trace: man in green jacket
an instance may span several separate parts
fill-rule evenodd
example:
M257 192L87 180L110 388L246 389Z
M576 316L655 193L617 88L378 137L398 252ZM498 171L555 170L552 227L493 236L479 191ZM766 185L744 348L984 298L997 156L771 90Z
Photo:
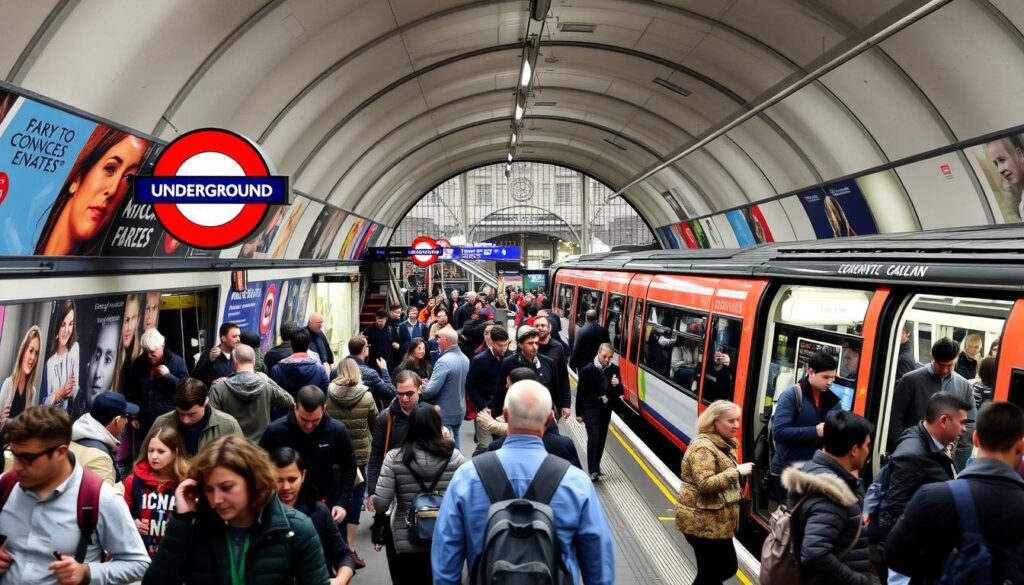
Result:
M195 455L205 445L224 435L233 434L244 436L240 426L234 417L209 406L208 389L202 381L192 378L185 378L175 390L172 400L175 410L164 414L156 418L150 431L143 444L159 429L165 426L171 426L178 432L190 457Z

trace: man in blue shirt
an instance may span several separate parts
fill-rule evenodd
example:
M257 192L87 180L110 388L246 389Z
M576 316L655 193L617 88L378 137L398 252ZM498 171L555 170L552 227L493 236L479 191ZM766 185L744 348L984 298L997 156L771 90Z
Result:
M602 507L590 480L579 468L569 467L550 503L554 512L561 554L575 584L582 578L587 585L612 584L615 578L614 555L612 534ZM464 465L457 470L446 491L434 531L431 553L434 581L436 585L461 584L464 563L471 568L482 549L490 502L474 465ZM509 388L502 413L508 422L508 435L503 446L496 453L513 488L520 497L524 494L541 464L547 455L541 437L554 418L550 393L542 384L534 381L521 381Z

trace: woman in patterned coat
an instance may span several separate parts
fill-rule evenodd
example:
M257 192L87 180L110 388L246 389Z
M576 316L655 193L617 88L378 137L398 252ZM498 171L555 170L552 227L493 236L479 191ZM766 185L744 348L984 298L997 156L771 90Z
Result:
M737 433L740 427L741 409L734 403L724 400L714 401L697 419L698 436L691 441L682 462L680 495L676 513L677 528L682 531L695 552L698 571L693 585L720 584L735 574L738 567L732 540L739 523L741 491L740 478L751 474L753 463L736 464Z

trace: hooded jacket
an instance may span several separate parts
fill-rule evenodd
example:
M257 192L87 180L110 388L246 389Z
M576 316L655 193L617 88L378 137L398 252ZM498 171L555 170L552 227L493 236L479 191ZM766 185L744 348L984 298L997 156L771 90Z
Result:
M272 405L281 409L289 409L294 403L294 399L269 377L247 371L237 373L212 387L210 391L210 403L214 408L234 416L246 437L257 443L270 422L271 410Z
M113 455L120 443L108 430L88 413L76 420L72 427L72 441L70 448L75 454L77 461L86 469L98 474L106 483L113 485L120 481L113 460Z
M822 583L850 585L868 585L871 566L869 558L866 530L857 530L862 523L862 498L859 492L859 480L823 451L817 451L811 460L802 464L795 464L782 472L782 485L790 491L793 505L803 496L808 496L795 512L796 531L795 537L800 549L799 560L805 576L818 579ZM840 556L856 539L856 543L840 560Z
M371 433L378 414L378 410L372 395L365 385L347 386L337 385L332 383L329 387L327 407L328 415L342 422L348 431L356 452L357 465L363 466L367 464L370 455Z
M148 534L141 534L142 539L151 557L155 554L162 540L167 523L175 509L175 491L179 482L172 480L161 482L156 479L147 460L143 460L135 464L134 472L125 479L125 499L134 520L144 519L149 520Z
M314 385L318 387L326 394L328 390L329 378L318 358L307 356L298 357L293 355L278 362L271 370L271 378L293 397L297 394L298 390L307 385Z

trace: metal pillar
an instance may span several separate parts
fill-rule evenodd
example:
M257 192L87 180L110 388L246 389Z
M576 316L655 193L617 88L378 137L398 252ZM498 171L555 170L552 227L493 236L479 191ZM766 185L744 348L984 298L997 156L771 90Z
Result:
M464 172L459 175L460 187L460 206L461 217L460 224L463 242L463 245L467 246L471 244L469 240L469 207L468 202L469 198L468 187L468 172ZM475 280L473 274L467 272L468 280L467 290L475 290Z
M588 203L589 195L589 185L585 176L581 173L576 173L581 183L581 230L580 228L581 239L580 246L582 255L590 253L590 232L589 209Z

